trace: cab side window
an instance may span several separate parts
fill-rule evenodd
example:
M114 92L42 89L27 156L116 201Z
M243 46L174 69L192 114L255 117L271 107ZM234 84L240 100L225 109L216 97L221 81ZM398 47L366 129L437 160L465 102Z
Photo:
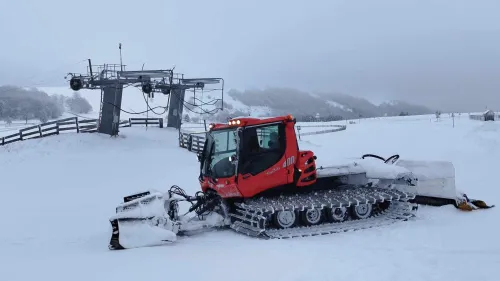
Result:
M249 173L255 175L262 172L276 164L283 156L285 151L285 129L284 124L275 124L266 126L246 128L243 134L243 139L241 145L243 145L242 155L240 155L240 166L239 170L241 174L245 174Z
M265 127L259 128L257 128L257 134L259 137L259 144L262 149L278 149L281 147L279 141L279 127L278 125L274 125L272 126Z

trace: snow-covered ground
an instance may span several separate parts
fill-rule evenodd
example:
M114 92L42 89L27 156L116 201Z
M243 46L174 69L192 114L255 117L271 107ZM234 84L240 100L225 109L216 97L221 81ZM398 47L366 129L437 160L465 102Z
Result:
M108 280L226 280L230 281L263 280L277 281L342 280L437 280L499 280L497 269L500 264L500 244L497 237L500 230L500 212L498 208L465 213L451 207L421 207L415 221L397 223L387 227L324 236L283 240L259 240L227 231L210 232L179 240L167 246L111 251L107 249L110 233L108 218L114 214L115 207L125 195L150 188L166 190L172 185L179 185L192 195L199 189L196 155L178 147L177 132L168 128L132 127L121 130L121 136L117 138L96 134L67 134L9 144L0 148L0 190L3 199L0 208L4 216L0 236L0 280L70 280L75 281ZM500 202L500 191L496 178L500 156L500 123L473 121L466 118L455 119L455 129L448 117L437 123L430 116L364 119L337 133L304 137L299 143L302 149L313 149L318 156L318 166L374 152L385 157L398 153L404 158L416 159L451 160L455 163L457 187L467 192L470 197L482 199L494 204Z

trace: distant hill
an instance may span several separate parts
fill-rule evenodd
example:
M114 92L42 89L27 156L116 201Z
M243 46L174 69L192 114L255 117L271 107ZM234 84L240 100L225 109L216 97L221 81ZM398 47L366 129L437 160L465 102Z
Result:
M436 111L424 106L411 104L403 101L391 101L376 105L365 99L337 93L309 93L300 91L295 89L281 88L272 88L264 90L247 90L243 91L231 90L227 93L227 96L245 106L245 110L231 106L227 107L226 115L233 113L238 116L246 112L250 113L248 108L259 108L261 112L261 116L271 115L292 114L299 117L320 115L319 116L324 118L328 117L349 118L391 116L396 116L402 114L413 115L430 114ZM266 107L268 110L261 110Z
M365 117L396 116L402 113L410 115L432 114L436 110L402 101L390 101L376 105L365 99L337 93L310 93L288 88L270 88L263 90L253 89L242 91L230 90L224 94L224 110L219 112L214 116L202 112L211 111L221 106L221 100L214 105L211 101L221 98L220 94L216 94L211 92L196 96L197 100L193 99L193 93L186 93L184 115L189 115L190 119L196 120L203 119L226 122L228 117L243 116L268 116L292 114L299 120L306 120L310 118L315 118L318 113L321 118L328 120ZM154 112L146 112L148 108L145 103L145 98L140 90L134 87L129 87L124 89L122 109L126 111L121 113L121 118L136 117L166 117L165 110L157 107ZM89 115L98 116L98 110L100 106L100 91L80 90L81 95L89 101L95 112ZM41 87L37 89L51 95L62 95L68 97L73 96L73 91L68 87ZM166 106L168 102L168 96L156 94L154 99L150 101L150 107ZM200 100L208 104L200 108L189 108L191 104L200 104Z

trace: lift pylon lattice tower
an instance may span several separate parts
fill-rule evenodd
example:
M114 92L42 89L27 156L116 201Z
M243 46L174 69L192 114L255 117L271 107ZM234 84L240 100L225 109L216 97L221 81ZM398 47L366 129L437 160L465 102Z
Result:
M123 90L124 86L133 86L138 88L150 98L154 98L154 93L161 93L169 96L167 127L172 127L180 129L182 119L183 109L186 103L184 99L186 90L202 90L206 88L206 85L213 84L218 85L221 87L209 89L212 91L220 91L221 95L220 99L214 99L215 103L209 103L214 105L220 100L218 111L223 109L223 103L224 81L222 78L184 78L184 74L174 73L173 69L159 70L139 70L129 71L125 70L125 65L117 64L92 65L91 60L88 59L87 74L68 73L70 88L75 91L83 89L97 89L101 90L101 100L98 124L98 132L114 136L118 134ZM195 103L193 107L198 107ZM192 108L194 104L190 104Z

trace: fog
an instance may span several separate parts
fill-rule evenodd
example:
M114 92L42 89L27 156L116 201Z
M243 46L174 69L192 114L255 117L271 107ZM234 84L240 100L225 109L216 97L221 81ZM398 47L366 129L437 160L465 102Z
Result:
M391 0L339 1L335 0L309 1L282 0L266 1L192 0L172 1L168 0L110 1L3 0L0 12L0 84L13 84L27 86L50 86L65 85L64 75L69 71L85 72L85 59L92 58L95 64L119 62L118 43L123 43L123 58L129 69L137 68L169 68L175 65L177 70L191 77L224 77L227 87L240 90L271 87L289 87L311 92L338 92L366 98L375 102L398 99L444 110L474 111L487 108L500 110L500 0Z

